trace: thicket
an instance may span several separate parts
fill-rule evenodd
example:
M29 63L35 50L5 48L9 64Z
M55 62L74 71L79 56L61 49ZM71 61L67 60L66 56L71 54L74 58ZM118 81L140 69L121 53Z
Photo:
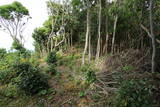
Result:
M55 64L56 66L57 59L56 52L53 51L51 52L47 55L46 62L50 65Z
M31 94L35 94L43 90L47 90L49 87L47 79L47 76L40 72L40 69L37 68L32 66L31 64L27 63L22 63L14 65L13 66L12 70L14 71L19 75L15 78L19 79L16 81L16 85L17 83L18 88L26 93Z
M149 83L149 80L145 80L141 79L143 80L124 80L120 82L120 86L117 92L116 91L116 95L114 99L113 97L113 107L118 107L116 106L121 107L154 107L155 105L155 103L153 99L153 92L154 88L155 88L153 84Z
M7 52L3 55L3 59L0 60L0 81L1 85L10 84L11 84L17 87L17 89L28 94L36 94L43 90L47 90L49 87L48 80L48 76L46 74L42 73L40 68L35 64L34 66L33 59L33 58L26 56L26 54L22 56L20 55L18 50L18 52L16 51L17 52L7 53Z

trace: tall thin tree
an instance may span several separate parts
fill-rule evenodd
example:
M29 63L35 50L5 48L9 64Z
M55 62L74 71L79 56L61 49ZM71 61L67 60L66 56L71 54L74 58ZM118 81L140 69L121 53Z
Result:
M150 23L150 28L152 43L152 51L153 49L152 54L152 73L156 72L155 71L156 65L156 60L155 62L156 58L156 40L155 36L153 32L153 5L154 1L153 3L154 0L150 0L150 9L149 13L150 13L149 17Z

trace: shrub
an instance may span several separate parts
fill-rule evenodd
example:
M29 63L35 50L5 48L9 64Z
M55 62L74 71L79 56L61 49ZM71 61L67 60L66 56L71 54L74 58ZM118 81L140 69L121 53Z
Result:
M55 64L57 62L56 53L57 52L50 52L47 57L46 60L46 62L50 65L51 64Z
M92 82L96 81L96 76L94 71L90 70L88 70L86 74L86 82L89 83L94 83Z
M95 71L97 70L95 70L89 65L83 65L85 66L81 66L79 70L85 74L85 79L88 84L89 82L89 84L94 82L95 80L96 82L96 76Z
M19 81L17 82L18 88L22 90L26 93L29 94L27 93L31 94L35 94L41 91L42 90L48 89L49 87L47 80L47 77L43 74L39 72L39 69L34 67L28 63L21 63L16 65L15 64L14 68L17 72L19 75Z
M123 81L120 85L120 88L117 93L116 96L113 100L114 100L113 107L153 107L152 92L152 87L153 89L152 85L148 85L146 80L134 80L126 81L127 80Z

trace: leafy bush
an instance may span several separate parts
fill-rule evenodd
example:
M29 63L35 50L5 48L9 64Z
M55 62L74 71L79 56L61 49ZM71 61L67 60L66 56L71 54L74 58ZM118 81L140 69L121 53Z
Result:
M49 87L47 80L47 77L43 74L39 72L39 69L34 67L28 63L21 63L14 66L15 71L17 71L19 75L19 80L17 84L19 89L23 90L25 93L34 94L35 94L41 91L42 90L48 89Z
M89 83L94 83L92 82L96 81L96 76L94 71L90 70L88 70L86 74L86 82Z
M152 92L153 86L148 84L149 83L145 80L134 80L126 81L127 80L123 81L120 85L120 88L117 93L116 96L113 100L114 100L113 107L153 107Z
M79 70L79 71L84 73L85 75L85 79L88 84L89 82L89 84L94 82L95 80L96 82L96 76L95 71L97 70L93 69L90 65L84 65L80 67Z
M53 51L49 53L46 59L46 62L50 65L51 64L55 64L57 62L56 53L57 52L53 52Z

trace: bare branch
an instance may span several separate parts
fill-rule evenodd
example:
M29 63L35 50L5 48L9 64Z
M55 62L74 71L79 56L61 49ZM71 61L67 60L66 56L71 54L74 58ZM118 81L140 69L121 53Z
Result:
M146 32L151 39L151 33L149 31L144 25L140 24L141 28L145 31L146 31ZM160 44L160 40L156 39L156 42Z

